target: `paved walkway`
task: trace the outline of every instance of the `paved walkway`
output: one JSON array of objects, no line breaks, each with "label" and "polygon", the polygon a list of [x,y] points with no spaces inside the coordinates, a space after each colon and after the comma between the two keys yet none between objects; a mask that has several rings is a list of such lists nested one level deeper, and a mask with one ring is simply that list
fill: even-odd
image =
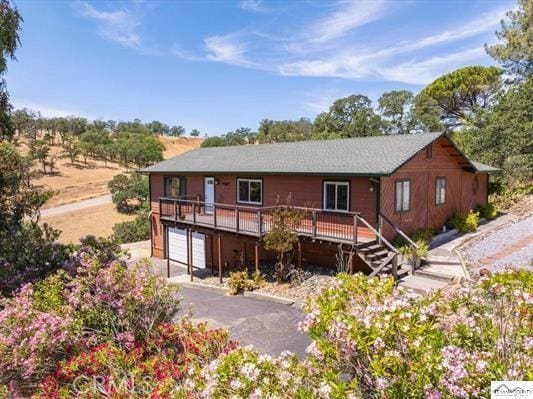
[{"label": "paved walkway", "polygon": [[79,210],[91,207],[108,204],[112,202],[112,198],[111,193],[103,196],[93,198],[81,201],[58,206],[56,207],[45,209],[40,211],[41,217],[48,217]]}]

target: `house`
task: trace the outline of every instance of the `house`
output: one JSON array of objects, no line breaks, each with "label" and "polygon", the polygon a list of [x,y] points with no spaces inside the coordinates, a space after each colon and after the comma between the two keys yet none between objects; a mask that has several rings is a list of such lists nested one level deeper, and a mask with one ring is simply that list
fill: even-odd
[{"label": "house", "polygon": [[397,249],[390,243],[397,234],[405,235],[418,229],[440,228],[455,214],[464,214],[478,205],[487,203],[489,174],[498,169],[469,160],[445,133],[404,134],[331,140],[204,148],[196,149],[146,168],[142,172],[149,174],[151,203],[152,256],[170,260],[198,268],[209,268],[222,276],[222,268],[272,259],[274,255],[263,248],[261,240],[273,225],[272,212],[278,197],[282,205],[289,194],[292,199],[291,205],[301,210],[303,218],[296,228],[299,238],[296,250],[298,266],[304,261],[335,267],[338,252],[350,255],[350,269],[362,271],[372,275],[383,272],[391,272],[396,276],[405,272],[397,262]]}]

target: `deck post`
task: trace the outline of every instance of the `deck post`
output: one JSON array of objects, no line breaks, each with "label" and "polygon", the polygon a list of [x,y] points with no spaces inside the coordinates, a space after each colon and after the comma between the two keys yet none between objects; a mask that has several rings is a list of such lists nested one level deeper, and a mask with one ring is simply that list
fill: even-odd
[{"label": "deck post", "polygon": [[174,220],[177,221],[178,219],[178,201],[174,201]]},{"label": "deck post", "polygon": [[193,223],[196,224],[196,205],[197,205],[194,201],[193,206]]},{"label": "deck post", "polygon": [[190,262],[189,239],[189,229],[185,229],[186,233],[186,241],[187,259],[187,274],[191,273],[190,272]]},{"label": "deck post", "polygon": [[357,220],[357,215],[354,215],[353,218],[353,240],[354,244],[357,244],[358,238]]},{"label": "deck post", "polygon": [[211,275],[214,276],[214,237],[213,235],[209,235],[210,239],[210,255],[211,260],[210,265],[211,271]]},{"label": "deck post", "polygon": [[216,230],[217,226],[217,217],[216,206],[217,205],[213,204],[213,221],[214,227]]},{"label": "deck post", "polygon": [[169,244],[169,235],[168,228],[167,226],[165,241],[166,248],[167,264],[167,278],[170,278],[170,256],[169,249],[170,251]]},{"label": "deck post", "polygon": [[190,261],[190,280],[192,283],[193,279],[193,233],[192,229],[190,230],[189,231],[189,236],[190,236],[189,240],[190,244],[189,243]]},{"label": "deck post", "polygon": [[222,285],[223,280],[222,275],[222,260],[221,241],[221,237],[220,232],[217,237],[218,249],[218,266],[219,280]]},{"label": "deck post", "polygon": [[258,272],[259,272],[259,241],[256,241],[255,246],[255,271]]},{"label": "deck post", "polygon": [[258,223],[258,234],[260,238],[262,236],[263,226],[262,213],[260,209],[257,213]]},{"label": "deck post", "polygon": [[162,200],[163,199],[159,198],[159,214],[161,218],[162,215]]},{"label": "deck post", "polygon": [[240,226],[239,217],[239,208],[237,208],[235,209],[236,215],[236,232],[239,232],[239,224]]},{"label": "deck post", "polygon": [[301,241],[302,240],[298,239],[297,244],[297,267],[298,269],[302,269],[302,248]]},{"label": "deck post", "polygon": [[353,251],[351,251],[349,255],[349,274],[353,274]]},{"label": "deck post", "polygon": [[312,214],[312,236],[315,237],[317,236],[317,216],[316,211],[313,211]]}]

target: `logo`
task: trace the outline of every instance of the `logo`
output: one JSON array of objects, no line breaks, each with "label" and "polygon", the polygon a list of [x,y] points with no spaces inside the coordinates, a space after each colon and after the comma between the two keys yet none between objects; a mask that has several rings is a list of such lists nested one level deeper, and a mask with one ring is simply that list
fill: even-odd
[{"label": "logo", "polygon": [[491,381],[491,399],[509,398],[533,399],[533,381]]}]

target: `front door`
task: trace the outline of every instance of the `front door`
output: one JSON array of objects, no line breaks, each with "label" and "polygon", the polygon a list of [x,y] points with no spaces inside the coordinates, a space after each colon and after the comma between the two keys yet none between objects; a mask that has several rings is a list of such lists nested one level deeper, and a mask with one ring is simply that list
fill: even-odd
[{"label": "front door", "polygon": [[204,177],[204,191],[205,213],[208,214],[212,214],[213,212],[213,205],[215,202],[215,181],[214,177]]}]

